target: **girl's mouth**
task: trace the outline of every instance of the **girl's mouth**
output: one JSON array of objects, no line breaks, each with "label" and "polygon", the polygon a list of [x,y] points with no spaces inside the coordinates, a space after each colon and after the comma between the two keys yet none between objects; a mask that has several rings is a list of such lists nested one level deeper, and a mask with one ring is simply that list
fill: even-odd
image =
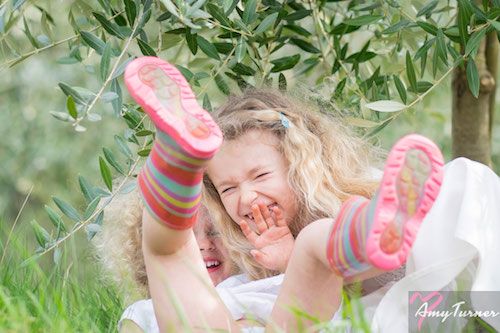
[{"label": "girl's mouth", "polygon": [[205,264],[206,268],[209,272],[212,272],[218,269],[219,269],[222,264],[220,261],[216,260],[205,260]]}]

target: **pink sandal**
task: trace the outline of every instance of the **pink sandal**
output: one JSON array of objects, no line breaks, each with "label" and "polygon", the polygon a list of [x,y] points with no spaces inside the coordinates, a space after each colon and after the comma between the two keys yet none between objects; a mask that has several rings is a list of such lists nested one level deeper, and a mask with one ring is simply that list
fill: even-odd
[{"label": "pink sandal", "polygon": [[127,67],[125,71],[125,83],[131,95],[143,108],[146,113],[150,116],[157,127],[171,137],[188,153],[197,158],[204,158],[211,157],[220,146],[222,141],[222,133],[207,111],[199,106],[189,85],[183,76],[176,67],[156,57],[148,57],[135,58]]}]

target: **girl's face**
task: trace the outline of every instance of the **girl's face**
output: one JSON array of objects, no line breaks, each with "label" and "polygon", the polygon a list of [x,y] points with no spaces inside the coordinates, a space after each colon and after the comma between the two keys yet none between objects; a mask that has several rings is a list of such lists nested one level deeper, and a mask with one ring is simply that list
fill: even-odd
[{"label": "girl's face", "polygon": [[284,157],[278,150],[279,139],[273,134],[267,131],[259,130],[251,130],[234,140],[224,142],[220,150],[209,163],[207,172],[216,189],[229,216],[238,224],[242,220],[246,220],[252,229],[256,230],[252,212],[252,205],[263,203],[270,209],[275,205],[282,210],[287,221],[291,221],[297,214],[297,200],[288,182],[287,173],[287,163]]},{"label": "girl's face", "polygon": [[215,286],[233,274],[233,264],[229,258],[227,250],[223,245],[219,235],[215,230],[209,215],[205,207],[201,206],[200,208],[197,222],[193,228],[196,239],[206,267],[210,277]]}]

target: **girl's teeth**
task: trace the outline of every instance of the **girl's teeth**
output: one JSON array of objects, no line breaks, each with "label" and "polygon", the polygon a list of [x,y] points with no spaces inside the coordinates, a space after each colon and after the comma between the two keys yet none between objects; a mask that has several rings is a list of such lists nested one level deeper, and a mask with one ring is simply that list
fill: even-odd
[{"label": "girl's teeth", "polygon": [[218,261],[207,261],[206,264],[206,268],[216,267],[220,265],[220,262]]}]

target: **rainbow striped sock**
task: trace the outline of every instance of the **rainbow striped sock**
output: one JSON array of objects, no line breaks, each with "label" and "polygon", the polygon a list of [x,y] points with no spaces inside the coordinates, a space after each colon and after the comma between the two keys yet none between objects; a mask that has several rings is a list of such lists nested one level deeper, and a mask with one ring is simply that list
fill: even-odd
[{"label": "rainbow striped sock", "polygon": [[138,182],[146,207],[155,219],[166,224],[170,228],[179,230],[189,228],[195,223],[197,210],[200,204],[203,170],[211,157],[204,159],[194,157],[185,152],[171,137],[157,129],[156,138],[149,156],[138,177]]},{"label": "rainbow striped sock", "polygon": [[373,220],[370,216],[370,200],[359,196],[352,197],[343,204],[339,213],[332,227],[327,247],[327,257],[333,270],[340,276],[347,277],[366,270],[372,267],[367,261],[365,252],[367,235]]}]

